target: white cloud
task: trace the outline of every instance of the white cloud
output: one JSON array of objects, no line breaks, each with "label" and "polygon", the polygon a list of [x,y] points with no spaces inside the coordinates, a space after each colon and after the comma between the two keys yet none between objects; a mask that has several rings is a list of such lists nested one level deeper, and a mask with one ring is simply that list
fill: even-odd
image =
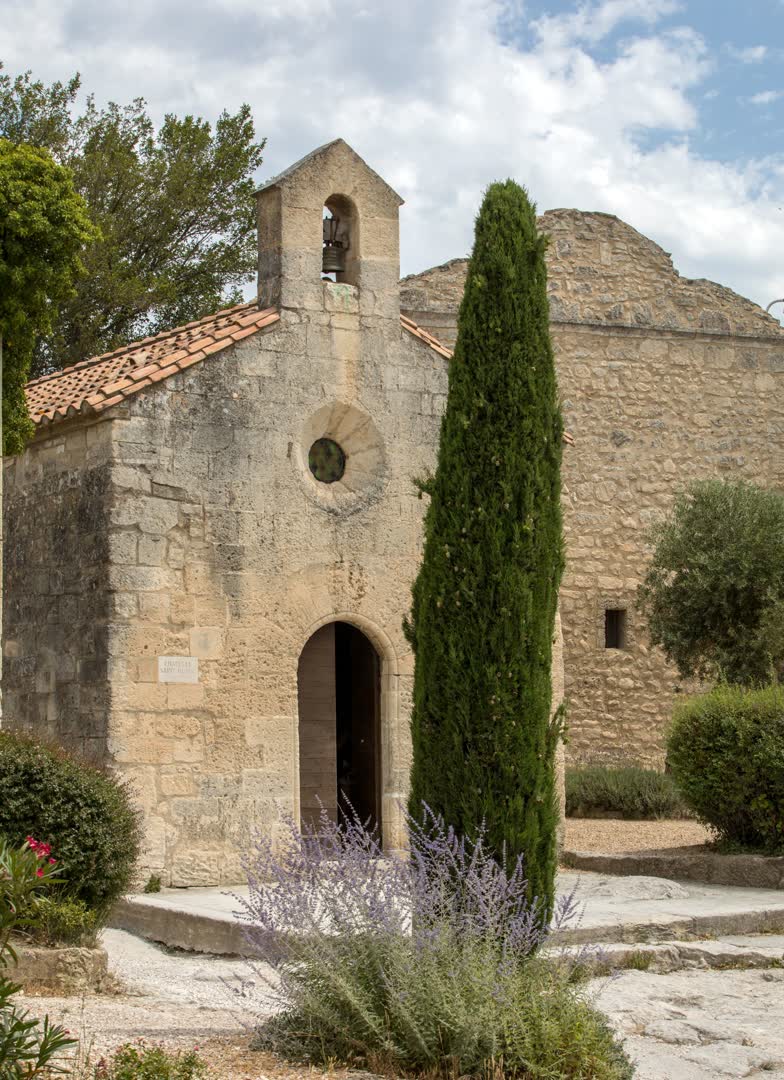
[{"label": "white cloud", "polygon": [[652,25],[664,16],[677,12],[681,6],[676,0],[601,0],[597,3],[581,2],[573,12],[551,16],[546,15],[537,20],[534,25],[542,43],[549,47],[569,42],[581,42],[596,43],[615,30],[619,24],[633,20]]},{"label": "white cloud", "polygon": [[759,63],[766,59],[769,54],[768,46],[760,44],[760,45],[739,48],[729,45],[727,49],[731,56],[736,59],[745,64]]},{"label": "white cloud", "polygon": [[766,304],[783,290],[779,256],[784,244],[784,213],[780,210],[781,160],[723,162],[700,155],[690,145],[712,61],[700,36],[686,26],[659,23],[679,11],[673,0],[606,0],[576,4],[570,13],[529,22],[520,0],[300,0],[277,6],[242,0],[195,6],[188,0],[59,0],[5,0],[4,58],[10,71],[31,67],[40,78],[62,78],[77,68],[98,98],[124,101],[143,93],[155,114],[189,111],[209,116],[246,100],[252,105],[259,132],[269,137],[263,175],[270,176],[326,140],[341,135],[405,197],[401,228],[404,273],[467,253],[482,190],[493,179],[512,176],[525,183],[541,208],[573,206],[618,214],[668,249],[684,274],[715,278]]},{"label": "white cloud", "polygon": [[784,96],[784,91],[776,90],[767,90],[755,94],[748,98],[749,103],[759,106],[770,105]]}]

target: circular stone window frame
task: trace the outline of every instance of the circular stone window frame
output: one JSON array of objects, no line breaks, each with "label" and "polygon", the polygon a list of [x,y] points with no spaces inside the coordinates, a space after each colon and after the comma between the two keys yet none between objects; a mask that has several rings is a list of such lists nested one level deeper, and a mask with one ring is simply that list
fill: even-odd
[{"label": "circular stone window frame", "polygon": [[[381,494],[386,474],[386,463],[383,438],[369,414],[356,404],[333,403],[320,408],[306,421],[296,445],[295,462],[303,488],[308,498],[326,512],[337,514],[353,513],[367,506]],[[345,456],[345,469],[340,479],[328,483],[318,480],[311,471],[309,463],[310,448],[320,439],[329,439],[338,444]]]}]

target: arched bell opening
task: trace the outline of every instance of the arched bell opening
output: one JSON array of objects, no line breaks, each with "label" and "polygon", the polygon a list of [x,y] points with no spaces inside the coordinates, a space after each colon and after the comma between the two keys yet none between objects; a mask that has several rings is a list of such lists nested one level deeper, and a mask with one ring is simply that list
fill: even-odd
[{"label": "arched bell opening", "polygon": [[322,275],[324,279],[357,286],[359,282],[359,237],[358,216],[355,203],[349,197],[335,193],[326,200],[323,212],[323,230]]},{"label": "arched bell opening", "polygon": [[307,642],[300,656],[298,667],[299,754],[300,817],[302,826],[317,822],[322,806],[332,821],[339,821],[349,802],[363,822],[382,829],[381,712],[381,665],[379,656],[371,642],[361,630],[347,622],[331,622],[317,630]]}]

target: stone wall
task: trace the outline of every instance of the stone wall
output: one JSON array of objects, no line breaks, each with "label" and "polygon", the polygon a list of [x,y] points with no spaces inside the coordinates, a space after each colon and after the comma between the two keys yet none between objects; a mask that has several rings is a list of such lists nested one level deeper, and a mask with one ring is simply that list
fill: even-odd
[{"label": "stone wall", "polygon": [[[148,825],[148,867],[178,885],[238,880],[238,854],[251,826],[273,829],[280,811],[298,812],[297,666],[303,646],[319,625],[340,617],[366,632],[381,657],[384,824],[387,843],[399,843],[399,802],[406,790],[409,765],[408,707],[412,661],[401,627],[420,553],[422,505],[410,477],[433,465],[446,373],[445,359],[401,329],[399,320],[361,320],[356,288],[319,282],[321,308],[282,312],[280,324],[133,399],[125,416],[111,421],[116,499],[110,530],[112,612],[109,643],[113,659],[111,756],[136,785]],[[350,468],[341,484],[319,485],[307,468],[308,447],[326,432],[348,448]],[[158,656],[198,658],[198,684],[160,683]]]},{"label": "stone wall", "polygon": [[[561,209],[544,214],[539,224],[552,238],[548,259],[552,328],[565,423],[576,444],[564,447],[563,500],[568,562],[561,593],[570,738],[566,753],[573,759],[633,759],[661,766],[665,734],[678,684],[676,673],[650,645],[633,601],[648,558],[644,536],[648,526],[670,508],[674,495],[693,479],[717,476],[739,477],[770,485],[784,484],[784,456],[780,448],[784,422],[784,330],[754,304],[711,282],[681,279],[666,252],[615,217]],[[407,315],[447,342],[453,343],[467,260],[456,260],[402,281],[400,302]],[[625,608],[627,623],[625,648],[604,648],[604,609]]]},{"label": "stone wall", "polygon": [[111,495],[109,431],[107,425],[64,425],[53,434],[34,441],[24,454],[4,463],[4,522],[3,645],[4,725],[32,729],[41,737],[68,745],[93,760],[105,760],[109,708],[108,599],[107,585],[110,550],[104,523],[110,512]]}]

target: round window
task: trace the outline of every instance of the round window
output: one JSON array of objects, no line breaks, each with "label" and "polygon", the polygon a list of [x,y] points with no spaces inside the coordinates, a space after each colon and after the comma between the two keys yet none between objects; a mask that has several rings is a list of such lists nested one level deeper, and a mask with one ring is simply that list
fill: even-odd
[{"label": "round window", "polygon": [[345,471],[346,456],[343,450],[334,440],[327,438],[320,438],[313,443],[309,451],[308,462],[311,473],[318,481],[326,484],[333,483],[341,479]]}]

